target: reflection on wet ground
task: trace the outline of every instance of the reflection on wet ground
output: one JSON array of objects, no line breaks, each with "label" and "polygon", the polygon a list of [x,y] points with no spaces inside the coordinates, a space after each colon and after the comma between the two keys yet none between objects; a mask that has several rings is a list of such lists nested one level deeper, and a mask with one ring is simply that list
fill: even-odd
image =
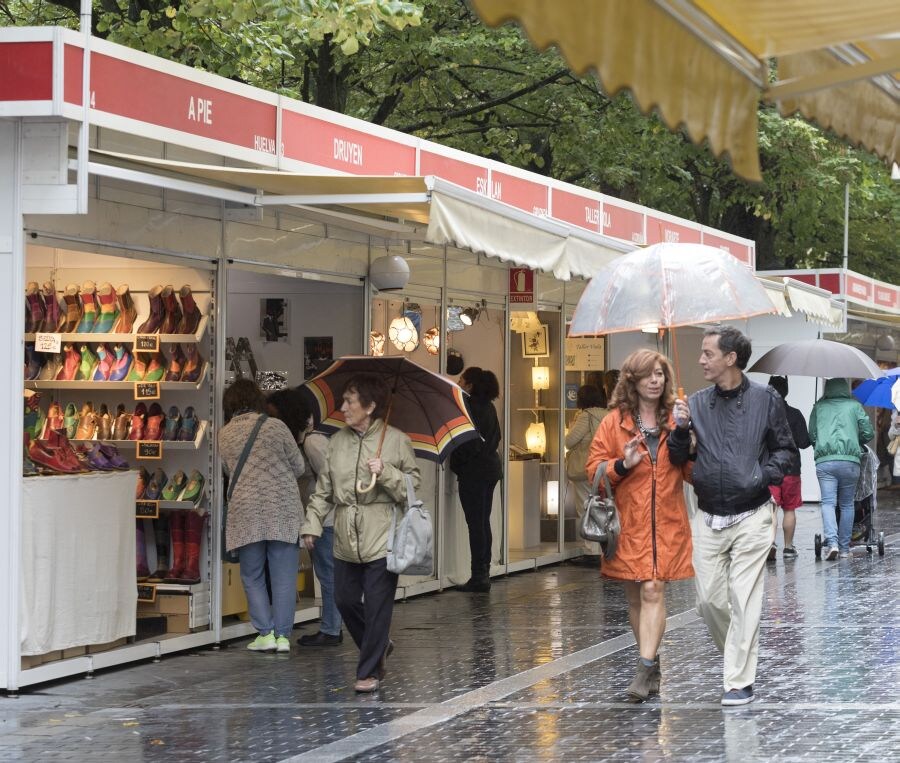
[{"label": "reflection on wet ground", "polygon": [[850,560],[815,562],[812,536],[820,530],[819,507],[809,504],[798,511],[798,560],[769,563],[756,702],[743,708],[720,707],[721,660],[693,608],[693,587],[689,581],[669,586],[670,625],[663,644],[661,697],[639,706],[622,699],[636,659],[621,586],[602,581],[594,571],[563,564],[498,580],[488,595],[449,592],[410,600],[396,607],[393,634],[397,647],[380,693],[358,697],[353,691],[356,651],[348,638],[340,648],[295,649],[290,656],[249,654],[241,640],[220,651],[202,651],[100,673],[91,682],[78,679],[28,689],[18,699],[0,700],[0,761],[231,761],[338,760],[377,761],[690,760],[895,760],[900,746],[900,704],[892,694],[900,684],[900,625],[897,557],[900,546],[900,490],[882,496],[878,521],[888,538],[885,558],[858,547]]}]

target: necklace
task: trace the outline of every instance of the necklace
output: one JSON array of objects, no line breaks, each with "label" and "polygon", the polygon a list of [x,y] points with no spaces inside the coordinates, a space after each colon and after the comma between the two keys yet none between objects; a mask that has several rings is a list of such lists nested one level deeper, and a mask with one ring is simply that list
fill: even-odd
[{"label": "necklace", "polygon": [[649,428],[644,425],[639,411],[636,411],[634,418],[639,430],[644,437],[655,437],[659,435],[659,426]]}]

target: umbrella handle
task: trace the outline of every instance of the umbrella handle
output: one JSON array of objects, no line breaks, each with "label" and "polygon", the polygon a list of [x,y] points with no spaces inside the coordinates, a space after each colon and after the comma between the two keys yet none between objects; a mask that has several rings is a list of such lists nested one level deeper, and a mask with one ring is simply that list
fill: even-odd
[{"label": "umbrella handle", "polygon": [[363,486],[362,481],[358,480],[356,484],[356,488],[359,493],[367,493],[371,491],[374,487],[376,483],[377,478],[376,474],[372,473],[371,480],[368,486]]}]

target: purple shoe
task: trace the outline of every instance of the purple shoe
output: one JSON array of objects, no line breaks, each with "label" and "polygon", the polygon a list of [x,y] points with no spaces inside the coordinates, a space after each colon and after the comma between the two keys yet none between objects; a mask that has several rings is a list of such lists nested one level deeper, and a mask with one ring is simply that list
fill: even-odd
[{"label": "purple shoe", "polygon": [[110,471],[114,469],[101,450],[100,443],[95,443],[91,448],[84,446],[84,450],[81,451],[86,458],[88,466],[93,470]]},{"label": "purple shoe", "polygon": [[108,444],[99,444],[99,450],[113,469],[124,470],[128,470],[130,467],[129,463],[122,457],[116,447]]},{"label": "purple shoe", "polygon": [[121,345],[115,345],[114,349],[115,357],[109,377],[109,381],[121,381],[125,380],[131,368],[132,362],[132,357],[127,348]]}]

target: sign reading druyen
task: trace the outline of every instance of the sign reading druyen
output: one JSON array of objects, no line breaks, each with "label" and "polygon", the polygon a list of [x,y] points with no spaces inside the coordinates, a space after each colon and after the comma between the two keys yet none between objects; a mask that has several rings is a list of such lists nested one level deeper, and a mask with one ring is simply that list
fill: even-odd
[{"label": "sign reading druyen", "polygon": [[135,382],[134,387],[134,400],[156,400],[160,398],[160,383],[157,381],[153,382]]},{"label": "sign reading druyen", "polygon": [[35,337],[35,349],[37,352],[52,353],[59,353],[61,350],[61,334],[55,333],[38,333]]},{"label": "sign reading druyen", "polygon": [[158,460],[162,459],[163,449],[161,441],[136,441],[136,458],[143,460]]}]

